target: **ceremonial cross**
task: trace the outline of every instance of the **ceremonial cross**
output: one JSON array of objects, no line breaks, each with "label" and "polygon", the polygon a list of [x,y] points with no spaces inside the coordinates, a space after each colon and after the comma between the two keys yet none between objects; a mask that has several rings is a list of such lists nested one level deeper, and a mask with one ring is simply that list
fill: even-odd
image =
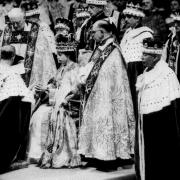
[{"label": "ceremonial cross", "polygon": [[19,41],[22,37],[20,34],[16,36],[17,40]]},{"label": "ceremonial cross", "polygon": [[85,88],[85,91],[87,94],[90,89],[91,91],[91,85],[88,81],[87,84]]},{"label": "ceremonial cross", "polygon": [[104,61],[106,55],[104,54],[106,53],[102,53],[102,57]]}]

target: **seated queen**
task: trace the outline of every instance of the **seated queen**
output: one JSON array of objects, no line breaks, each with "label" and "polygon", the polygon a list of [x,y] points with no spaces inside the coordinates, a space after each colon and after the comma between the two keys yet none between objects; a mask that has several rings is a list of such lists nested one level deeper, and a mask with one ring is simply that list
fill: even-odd
[{"label": "seated queen", "polygon": [[[59,63],[61,64],[56,76],[50,82],[47,89],[49,101],[39,106],[32,116],[31,121],[30,131],[29,158],[30,162],[39,162],[40,167],[45,168],[59,168],[63,166],[70,167],[78,166],[80,163],[80,158],[77,154],[77,131],[74,118],[78,116],[76,112],[71,111],[72,108],[68,108],[66,96],[75,88],[74,83],[76,82],[76,78],[79,68],[76,62],[77,62],[77,47],[76,43],[73,38],[73,32],[71,27],[72,25],[70,21],[66,19],[58,19],[55,27],[56,29],[56,41],[58,56]],[[41,88],[37,87],[38,91]]]}]

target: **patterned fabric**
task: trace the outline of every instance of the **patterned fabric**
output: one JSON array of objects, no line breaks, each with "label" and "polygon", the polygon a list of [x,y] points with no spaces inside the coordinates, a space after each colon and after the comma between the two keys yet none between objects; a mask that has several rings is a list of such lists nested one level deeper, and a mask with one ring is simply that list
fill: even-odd
[{"label": "patterned fabric", "polygon": [[21,56],[26,58],[25,59],[25,65],[26,71],[28,82],[27,84],[32,87],[36,84],[40,84],[43,86],[47,86],[48,81],[53,77],[55,76],[56,72],[56,67],[55,62],[53,57],[51,44],[49,41],[50,37],[46,30],[44,30],[44,26],[41,25],[43,24],[30,23],[26,23],[24,29],[24,31],[29,31],[28,43],[27,44],[15,43],[17,44],[11,43],[11,37],[12,33],[11,29],[7,25],[4,31],[5,36],[2,37],[6,43],[7,44],[12,44],[16,49],[16,53]]},{"label": "patterned fabric", "polygon": [[10,26],[5,28],[5,32],[4,34],[2,46],[3,45],[14,43],[23,43],[27,44],[27,48],[26,52],[24,65],[26,70],[26,72],[24,76],[23,77],[25,82],[28,87],[29,85],[29,84],[31,73],[34,57],[35,47],[36,49],[36,43],[38,35],[39,27],[37,24],[33,23],[31,29],[29,33],[26,31],[19,32],[15,31],[12,31],[11,27]]},{"label": "patterned fabric", "polygon": [[44,37],[45,35],[47,39],[52,52],[53,53],[57,54],[56,47],[55,37],[49,26],[45,23],[43,22],[38,23],[40,24],[39,31],[43,33],[44,35]]},{"label": "patterned fabric", "polygon": [[126,70],[122,61],[122,58],[118,48],[115,48],[106,60],[102,66],[97,79],[90,94],[86,105],[83,111],[83,116],[82,123],[80,128],[79,141],[79,149],[78,153],[87,156],[85,157],[96,158],[102,160],[114,160],[119,157],[119,158],[126,159],[130,158],[130,154],[133,153],[134,145],[134,125],[135,127],[132,101],[130,92],[128,79]]},{"label": "patterned fabric", "polygon": [[58,84],[58,88],[55,95],[55,99],[56,101],[54,106],[52,110],[52,113],[49,120],[48,130],[46,142],[45,147],[46,147],[44,152],[42,156],[41,155],[40,165],[42,168],[47,167],[45,168],[50,167],[59,168],[63,166],[73,167],[76,166],[80,165],[80,157],[77,153],[77,130],[75,124],[75,120],[71,118],[70,114],[69,113],[71,112],[66,111],[62,105],[65,101],[65,97],[67,96],[70,91],[74,89],[74,83],[76,83],[76,75],[78,71],[78,66],[73,63],[69,63],[67,67],[63,67],[59,72],[57,78],[58,81],[60,81]]},{"label": "patterned fabric", "polygon": [[57,111],[52,113],[56,113],[51,115],[51,119],[49,123],[49,129],[47,143],[48,144],[47,148],[41,158],[41,167],[50,167],[59,168],[65,166],[70,167],[74,167],[80,165],[80,157],[77,153],[77,139],[75,123],[74,121],[67,113],[63,108],[60,108],[57,115]]},{"label": "patterned fabric", "polygon": [[19,31],[21,32],[15,31],[13,33],[12,31],[11,42],[12,43],[22,43],[27,44],[28,40],[28,31],[21,31],[23,32]]},{"label": "patterned fabric", "polygon": [[10,44],[10,42],[12,34],[12,30],[11,26],[9,26],[7,25],[4,29],[4,33],[3,37],[2,46],[7,45],[5,44]]},{"label": "patterned fabric", "polygon": [[166,61],[171,69],[176,73],[177,76],[178,74],[178,80],[179,78],[179,58],[180,44],[178,40],[177,39],[176,35],[172,34],[170,34],[168,41],[167,40],[166,45],[164,49],[165,50],[164,54],[165,53],[167,57],[166,56]]},{"label": "patterned fabric", "polygon": [[[40,159],[44,151],[45,153],[45,151],[47,147],[47,139],[49,135],[49,122],[51,118],[51,114],[55,107],[54,108],[54,103],[50,104],[50,101],[49,104],[43,104],[36,110],[31,119],[30,126],[30,138],[29,149],[28,158]],[[58,70],[56,75],[57,76],[52,79],[51,80],[51,85],[53,82],[53,88],[56,88],[60,87],[64,78],[64,76],[67,76],[67,73],[76,67],[75,63],[71,62],[66,66],[61,66]],[[53,90],[56,91],[52,95],[52,97],[51,98],[49,93],[50,100],[51,99],[53,99],[53,101],[59,97],[57,91],[58,93],[59,91],[55,89]],[[59,107],[59,105],[60,104],[56,103],[56,107]],[[55,94],[56,92],[57,95],[56,96],[55,98]]]},{"label": "patterned fabric", "polygon": [[30,84],[31,85],[38,83],[41,83],[43,87],[44,86],[46,87],[47,84],[50,79],[55,76],[57,71],[55,63],[49,42],[46,36],[46,34],[41,31],[39,31],[38,37],[37,39],[36,48],[34,56],[34,60],[31,73]]},{"label": "patterned fabric", "polygon": [[93,87],[95,83],[98,76],[99,72],[101,68],[101,67],[106,60],[106,59],[113,50],[115,47],[112,42],[112,44],[109,44],[103,52],[101,50],[97,49],[96,49],[94,54],[92,56],[90,60],[91,61],[93,61],[95,63],[86,81],[85,89],[85,93],[84,104],[85,105],[87,101]]},{"label": "patterned fabric", "polygon": [[77,64],[73,62],[69,62],[68,64],[64,66],[62,65],[58,70],[56,77],[57,87],[60,87],[63,82],[64,84],[64,76],[68,76],[67,75],[68,72],[72,72],[72,70],[77,68]]},{"label": "patterned fabric", "polygon": [[31,118],[30,127],[29,125],[30,135],[30,139],[28,153],[28,158],[39,159],[40,159],[41,156],[45,149],[45,147],[48,131],[48,126],[50,117],[52,110],[52,106],[49,106],[45,104],[42,104],[33,115]]},{"label": "patterned fabric", "polygon": [[26,52],[24,65],[26,70],[25,77],[24,77],[26,85],[29,86],[30,79],[31,77],[31,73],[33,64],[34,56],[36,45],[37,38],[38,36],[39,26],[37,24],[33,24],[30,32],[29,38],[27,44],[27,48]]}]

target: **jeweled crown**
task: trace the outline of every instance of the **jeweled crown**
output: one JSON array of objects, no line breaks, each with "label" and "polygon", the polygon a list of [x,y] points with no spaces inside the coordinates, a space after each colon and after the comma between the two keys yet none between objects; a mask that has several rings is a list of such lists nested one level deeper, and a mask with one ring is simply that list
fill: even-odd
[{"label": "jeweled crown", "polygon": [[144,17],[145,15],[139,3],[135,4],[132,2],[129,3],[128,4],[127,2],[126,7],[123,11],[124,14],[126,15],[126,14],[139,17]]},{"label": "jeweled crown", "polygon": [[163,43],[156,38],[147,38],[143,40],[143,53],[152,54],[160,54],[161,56],[163,48]]},{"label": "jeweled crown", "polygon": [[56,47],[58,52],[63,52],[76,51],[77,47],[77,42],[75,40],[74,36],[73,25],[71,21],[67,19],[63,18],[58,18],[56,21],[55,29],[56,31],[55,40],[56,38]]}]

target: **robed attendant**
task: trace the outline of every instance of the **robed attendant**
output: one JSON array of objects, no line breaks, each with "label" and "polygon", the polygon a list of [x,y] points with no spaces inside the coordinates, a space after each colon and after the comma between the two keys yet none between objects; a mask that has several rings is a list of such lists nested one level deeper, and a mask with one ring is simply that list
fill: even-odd
[{"label": "robed attendant", "polygon": [[52,52],[52,48],[49,45],[48,36],[48,32],[39,26],[39,24],[31,22],[26,21],[25,14],[23,10],[19,8],[13,8],[8,14],[9,20],[10,18],[10,23],[6,26],[3,32],[1,39],[2,46],[7,44],[11,44],[15,46],[17,55],[21,55],[24,59],[25,73],[23,77],[25,82],[27,86],[34,86],[35,84],[39,84],[40,81],[42,86],[46,85],[50,78],[54,76],[56,72],[56,68]]},{"label": "robed attendant", "polygon": [[[49,102],[40,106],[35,112],[32,117],[31,126],[31,134],[29,155],[30,161],[33,159],[37,162],[39,161],[39,166],[42,168],[60,168],[64,166],[69,167],[77,167],[80,163],[80,158],[77,152],[77,139],[76,118],[79,116],[74,112],[73,112],[67,103],[66,96],[75,88],[74,84],[76,81],[76,76],[78,69],[78,65],[74,62],[76,62],[76,51],[77,45],[73,38],[72,33],[70,30],[72,26],[72,22],[63,18],[58,19],[55,27],[57,32],[56,36],[58,56],[59,61],[61,65],[54,80],[54,92],[53,101],[52,100],[51,93],[52,89],[49,89]],[[49,103],[53,102],[53,104]]]},{"label": "robed attendant", "polygon": [[[81,75],[81,84],[84,80],[84,95],[82,115],[82,119],[79,136],[79,153],[87,158],[93,159],[97,159],[106,164],[101,164],[101,168],[112,169],[112,166],[107,167],[106,163],[115,160],[119,158],[124,159],[130,159],[132,154],[134,153],[134,135],[135,125],[133,107],[127,74],[119,46],[115,42],[110,22],[106,20],[99,20],[94,24],[92,29],[93,37],[98,45],[95,49],[88,64],[84,68],[84,76]],[[81,72],[83,75],[83,68]]]},{"label": "robed attendant", "polygon": [[24,160],[25,156],[26,143],[27,139],[29,122],[30,119],[31,103],[33,103],[33,95],[26,86],[22,78],[21,79],[19,68],[12,66],[15,56],[15,47],[7,45],[1,48],[0,72],[0,118],[1,122],[0,135],[1,146],[0,153],[0,174],[10,169],[11,163],[15,163],[18,159]]},{"label": "robed attendant", "polygon": [[[140,171],[140,175],[139,179],[144,180],[175,179],[179,179],[179,175],[180,149],[180,133],[179,129],[180,121],[179,114],[180,90],[180,85],[178,81],[177,77],[173,71],[164,60],[162,55],[162,44],[158,41],[149,38],[144,40],[144,44],[143,55],[142,61],[146,68],[143,74],[138,77],[136,85],[138,93],[139,103],[138,135],[139,147],[139,162],[137,161]],[[177,164],[174,167],[173,164]]]}]

